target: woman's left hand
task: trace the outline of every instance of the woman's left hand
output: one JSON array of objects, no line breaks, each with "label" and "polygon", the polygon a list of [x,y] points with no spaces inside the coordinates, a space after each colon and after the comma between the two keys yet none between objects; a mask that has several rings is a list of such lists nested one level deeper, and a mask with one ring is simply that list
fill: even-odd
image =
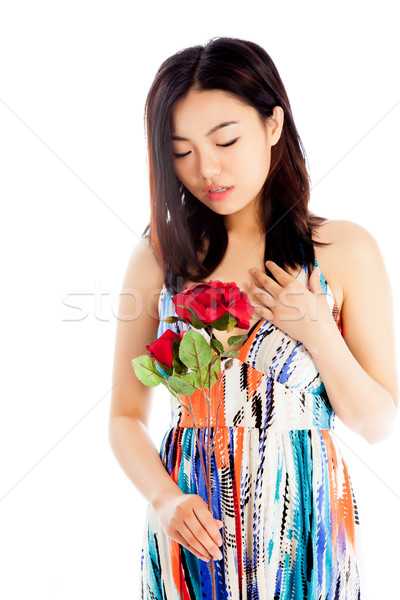
[{"label": "woman's left hand", "polygon": [[309,278],[309,289],[284,270],[273,261],[266,261],[266,265],[277,281],[275,281],[265,273],[256,268],[253,274],[256,284],[251,283],[247,293],[256,313],[307,347],[314,344],[332,324],[336,325],[330,308],[320,283],[320,272],[318,268],[314,268]]}]

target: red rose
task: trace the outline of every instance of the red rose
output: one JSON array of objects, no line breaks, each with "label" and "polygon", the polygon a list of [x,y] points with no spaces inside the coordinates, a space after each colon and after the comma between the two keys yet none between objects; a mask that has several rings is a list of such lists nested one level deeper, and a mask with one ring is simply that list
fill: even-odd
[{"label": "red rose", "polygon": [[248,329],[250,325],[250,319],[254,311],[254,308],[249,301],[246,293],[242,292],[234,282],[224,283],[218,280],[213,280],[209,282],[193,284],[182,292],[175,295],[172,299],[175,305],[176,313],[179,318],[184,319],[190,322],[191,316],[187,308],[180,308],[179,304],[192,309],[199,320],[206,324],[208,324],[220,318],[227,312],[234,318],[237,319],[237,328]]},{"label": "red rose", "polygon": [[147,349],[151,357],[157,359],[160,363],[169,367],[173,368],[172,364],[173,354],[173,341],[177,339],[181,340],[181,336],[172,330],[168,328],[162,335],[149,345],[146,345],[146,349]]}]

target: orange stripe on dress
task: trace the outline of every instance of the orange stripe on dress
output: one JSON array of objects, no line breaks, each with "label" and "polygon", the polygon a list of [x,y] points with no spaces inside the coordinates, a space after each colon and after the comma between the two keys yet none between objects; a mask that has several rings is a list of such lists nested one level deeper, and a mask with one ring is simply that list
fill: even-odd
[{"label": "orange stripe on dress", "polygon": [[[211,387],[211,427],[215,427],[218,407],[220,405],[218,413],[218,427],[226,425],[225,419],[224,402],[224,382],[225,376],[221,369],[219,373],[219,378],[215,384]],[[190,399],[192,404],[192,408],[195,418],[196,427],[203,427],[207,425],[208,413],[208,407],[207,402],[201,390],[197,390],[189,396],[181,395],[181,401],[190,408]],[[193,420],[189,411],[182,406],[181,409],[181,416],[179,426],[184,427],[193,427]],[[208,388],[206,388],[204,393],[209,394]],[[221,405],[218,395],[218,388],[221,399]],[[217,354],[213,350],[213,355]]]},{"label": "orange stripe on dress", "polygon": [[172,570],[173,580],[178,594],[180,599],[185,600],[191,600],[185,575],[182,566],[180,550],[180,546],[178,542],[169,537],[170,543],[170,549]]},{"label": "orange stripe on dress", "polygon": [[262,381],[263,381],[264,375],[260,372],[248,365],[247,372],[247,387],[246,385],[248,397],[251,400],[257,391]]},{"label": "orange stripe on dress", "polygon": [[181,578],[180,574],[182,569],[181,568],[180,551],[178,542],[170,537],[169,538],[170,557],[171,563],[171,570],[174,583],[177,592],[181,597]]},{"label": "orange stripe on dress", "polygon": [[248,350],[252,343],[259,330],[262,326],[265,320],[265,319],[261,318],[259,322],[256,326],[255,328],[245,342],[240,348],[238,357],[237,357],[240,361],[245,362],[246,359],[248,354]]},{"label": "orange stripe on dress", "polygon": [[[342,525],[344,525],[346,536],[355,551],[354,511],[350,483],[347,468],[342,457],[339,464],[338,459],[337,450],[329,430],[321,430],[321,434],[324,440],[329,463],[328,468],[330,492],[330,496],[332,529],[333,553],[335,559],[335,552],[337,536]],[[344,481],[340,490],[338,488],[338,484],[339,468]]]}]

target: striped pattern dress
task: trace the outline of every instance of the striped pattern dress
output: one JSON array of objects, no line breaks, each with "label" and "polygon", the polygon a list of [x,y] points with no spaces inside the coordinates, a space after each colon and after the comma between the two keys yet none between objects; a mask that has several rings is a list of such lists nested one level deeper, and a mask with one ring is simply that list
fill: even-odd
[{"label": "striped pattern dress", "polygon": [[[214,518],[222,520],[223,558],[215,561],[217,598],[239,600],[353,600],[361,598],[357,548],[360,543],[359,522],[357,507],[348,470],[332,431],[335,415],[313,359],[304,345],[264,319],[260,319],[250,330],[231,368],[224,370],[224,359],[221,363],[220,396],[222,400],[215,429],[217,408],[220,403],[215,384],[212,390],[212,438],[216,437],[216,450],[212,457],[212,510]],[[157,515],[149,503],[143,537],[141,556],[141,600],[196,600],[212,598],[210,571],[207,564],[166,534],[159,523]],[[162,440],[159,454],[168,473],[184,492],[199,495],[208,502],[191,416],[170,393],[171,421]],[[176,315],[170,292],[163,286],[159,300],[160,321],[157,338],[169,327],[180,334],[190,327],[181,321],[174,324],[163,323],[166,316]],[[191,398],[198,428],[204,427],[207,411],[205,401],[197,391]],[[322,272],[321,285],[338,328],[342,334],[341,319],[336,302]],[[297,278],[308,288],[307,270],[304,265]]]}]

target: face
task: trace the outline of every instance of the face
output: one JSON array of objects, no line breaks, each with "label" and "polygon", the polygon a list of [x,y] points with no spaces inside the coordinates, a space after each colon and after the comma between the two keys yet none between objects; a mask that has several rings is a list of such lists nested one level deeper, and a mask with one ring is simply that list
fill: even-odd
[{"label": "face", "polygon": [[[283,110],[280,106],[274,107],[274,115],[263,124],[257,111],[253,107],[243,103],[237,98],[221,90],[201,91],[191,90],[175,107],[172,116],[172,142],[175,172],[178,178],[193,195],[215,212],[223,215],[227,215],[254,208],[258,209],[258,201],[270,168],[271,148],[279,140],[283,123]],[[210,192],[210,188],[219,190]]]}]

